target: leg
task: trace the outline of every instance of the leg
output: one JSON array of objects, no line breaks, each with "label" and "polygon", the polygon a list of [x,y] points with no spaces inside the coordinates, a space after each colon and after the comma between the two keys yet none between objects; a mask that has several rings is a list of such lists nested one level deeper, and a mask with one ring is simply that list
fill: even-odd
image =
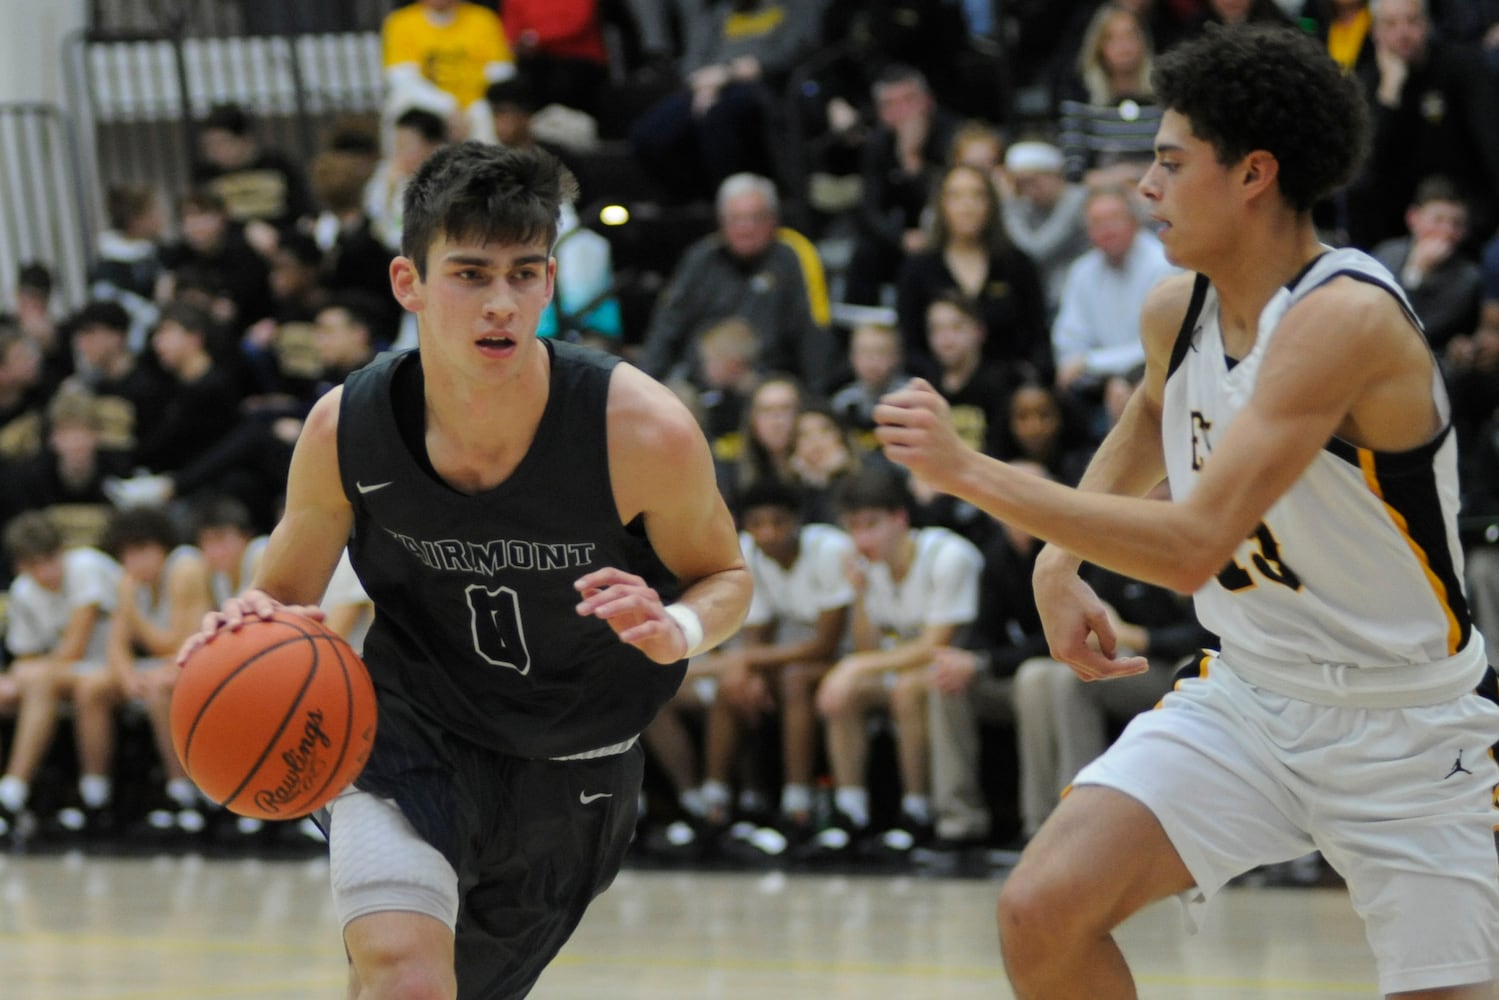
[{"label": "leg", "polygon": [[814,699],[817,684],[830,668],[826,663],[799,663],[789,665],[782,671],[779,680],[779,690],[782,719],[785,780],[788,784],[812,785],[814,776],[817,745],[817,728]]},{"label": "leg", "polygon": [[172,694],[178,674],[178,668],[173,663],[151,668],[146,679],[145,702],[155,745],[167,779],[171,780],[188,777],[177,756],[171,735],[170,711]]},{"label": "leg", "polygon": [[454,969],[454,941],[452,929],[426,914],[393,911],[374,913],[354,920],[344,930],[344,942],[350,958],[350,997],[359,1000],[446,1000],[457,997],[457,984]]},{"label": "leg", "polygon": [[1497,654],[1493,650],[1499,650],[1499,546],[1489,545],[1472,548],[1467,557],[1466,575],[1469,599],[1475,624],[1483,635],[1491,651],[1491,661]]},{"label": "leg", "polygon": [[[1057,786],[1051,794],[1059,794],[1083,766],[1101,754],[1107,745],[1107,720],[1102,701],[1107,683],[1090,684],[1084,681],[1063,664],[1053,661],[1034,661],[1049,662],[1050,668],[1045,673],[1045,681],[1049,686],[1052,734],[1056,753],[1054,777]],[[1120,684],[1134,678],[1118,678]]]},{"label": "leg", "polygon": [[1123,793],[1096,785],[1076,788],[1048,818],[1002,889],[997,912],[1005,967],[1019,998],[1128,998],[1136,995],[1132,977],[1110,933],[1119,923],[1149,903],[1192,887],[1194,881],[1154,815],[1140,802]]},{"label": "leg", "polygon": [[80,775],[106,776],[110,774],[116,735],[115,710],[121,699],[121,692],[111,673],[106,668],[77,678],[75,690],[75,736],[78,750]]},{"label": "leg", "polygon": [[440,852],[423,841],[393,802],[356,791],[341,796],[331,805],[331,873],[335,904],[344,927],[344,940],[350,963],[349,997],[359,1000],[451,1000],[457,996],[454,933],[459,905],[456,873]]},{"label": "leg", "polygon": [[684,720],[684,715],[689,712],[702,712],[703,706],[689,682],[682,687],[674,698],[661,711],[641,736],[645,746],[662,768],[678,796],[697,787],[701,778],[696,744]]},{"label": "leg", "polygon": [[1023,662],[1014,677],[1013,690],[1014,713],[1019,754],[1019,788],[1022,835],[1033,837],[1056,804],[1060,783],[1057,777],[1057,737],[1051,703],[1053,672],[1059,670],[1071,674],[1065,666],[1049,658],[1040,657]]},{"label": "leg", "polygon": [[13,666],[19,693],[19,706],[11,754],[5,774],[29,782],[39,766],[50,744],[55,731],[60,703],[65,692],[72,691],[67,666],[57,666],[46,660],[25,660]]},{"label": "leg", "polygon": [[929,743],[931,756],[930,775],[936,831],[939,837],[949,840],[981,840],[990,834],[991,818],[980,777],[981,738],[979,725],[981,713],[979,703],[1000,697],[1008,704],[1010,680],[981,677],[965,692],[948,696],[933,691],[928,698]]},{"label": "leg", "polygon": [[895,728],[902,783],[905,795],[927,797],[929,789],[930,757],[927,719],[929,682],[926,670],[910,670],[902,672],[891,695],[891,713]]}]

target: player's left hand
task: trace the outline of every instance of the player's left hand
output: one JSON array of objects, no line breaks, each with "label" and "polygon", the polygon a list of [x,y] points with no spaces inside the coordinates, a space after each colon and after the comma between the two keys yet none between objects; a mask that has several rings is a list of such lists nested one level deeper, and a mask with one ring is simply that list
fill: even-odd
[{"label": "player's left hand", "polygon": [[906,386],[883,397],[872,413],[877,423],[876,435],[887,457],[910,470],[920,480],[942,492],[950,492],[948,485],[954,483],[971,450],[960,440],[952,424],[950,409],[945,399],[926,381],[918,378],[910,381]]},{"label": "player's left hand", "polygon": [[578,615],[596,617],[607,623],[621,641],[638,649],[656,663],[675,663],[687,654],[686,638],[677,622],[667,614],[658,593],[640,577],[608,566],[575,580],[574,586],[584,597],[577,607]]}]

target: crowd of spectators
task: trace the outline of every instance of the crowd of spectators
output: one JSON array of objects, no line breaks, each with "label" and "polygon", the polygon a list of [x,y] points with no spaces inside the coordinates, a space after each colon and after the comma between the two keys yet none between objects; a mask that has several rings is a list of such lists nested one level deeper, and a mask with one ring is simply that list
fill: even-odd
[{"label": "crowd of spectators", "polygon": [[[111,186],[86,303],[56,302],[46,263],[15,275],[15,315],[0,317],[0,509],[9,610],[0,683],[0,836],[79,837],[129,821],[154,836],[257,835],[197,798],[158,732],[172,673],[157,668],[202,612],[250,580],[258,543],[275,523],[290,454],[311,403],[383,349],[417,346],[418,332],[389,295],[388,262],[400,252],[404,182],[437,147],[464,139],[548,148],[592,185],[562,223],[556,296],[540,332],[618,353],[677,390],[703,422],[758,590],[749,623],[727,648],[694,661],[679,697],[645,736],[654,763],[641,850],[676,858],[716,850],[762,858],[905,860],[1028,837],[1070,779],[1130,714],[1152,704],[1205,636],[1182,598],[1099,574],[1126,647],[1151,657],[1152,671],[1126,684],[1085,686],[1046,656],[1028,580],[1036,541],[902,477],[874,447],[872,407],[882,393],[918,374],[949,398],[960,434],[986,452],[1072,484],[1140,378],[1139,309],[1149,287],[1173,271],[1136,193],[1160,117],[1149,75],[1156,54],[1218,22],[1268,21],[1315,34],[1365,87],[1376,128],[1364,171],[1315,213],[1327,243],[1368,249],[1399,279],[1447,378],[1462,457],[1470,596],[1480,630],[1499,644],[1499,4],[1433,0],[1095,0],[1082,4],[822,0],[420,1],[393,10],[383,28],[387,98],[377,120],[339,126],[307,163],[264,144],[251,112],[218,105],[199,121],[190,188],[172,200],[150,182]],[[628,198],[641,227],[655,214],[713,220],[672,247],[672,265],[639,321],[620,305],[631,264],[597,205]],[[633,160],[633,171],[598,169],[602,133]],[[131,728],[160,752],[117,755],[115,728]],[[358,581],[340,587],[340,620],[358,620]],[[77,750],[53,746],[59,720],[71,724]]]}]

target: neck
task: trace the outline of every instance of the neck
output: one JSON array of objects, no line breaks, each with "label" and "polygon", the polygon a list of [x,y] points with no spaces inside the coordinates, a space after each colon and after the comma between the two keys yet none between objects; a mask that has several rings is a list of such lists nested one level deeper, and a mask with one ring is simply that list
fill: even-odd
[{"label": "neck", "polygon": [[965,357],[956,361],[947,367],[943,373],[943,380],[944,386],[952,390],[960,389],[969,381],[979,364],[979,357],[975,355]]},{"label": "neck", "polygon": [[897,545],[893,553],[886,562],[893,580],[902,580],[909,569],[914,558],[915,550],[914,532],[908,530]]},{"label": "neck", "polygon": [[469,455],[504,455],[528,447],[549,395],[550,365],[545,345],[536,341],[527,364],[503,385],[471,378],[468,373],[449,366],[424,365],[425,401],[429,437],[434,431]]},{"label": "neck", "polygon": [[1260,313],[1272,297],[1327,248],[1319,240],[1308,215],[1287,214],[1258,229],[1253,228],[1236,240],[1231,254],[1221,263],[1202,270],[1212,281],[1219,298],[1219,314],[1226,341],[1247,337],[1249,347],[1257,331]]}]

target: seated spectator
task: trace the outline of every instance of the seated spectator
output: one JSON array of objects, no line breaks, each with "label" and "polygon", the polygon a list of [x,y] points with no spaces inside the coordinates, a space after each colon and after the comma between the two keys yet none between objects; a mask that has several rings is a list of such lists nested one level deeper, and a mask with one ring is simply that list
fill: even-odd
[{"label": "seated spectator", "polygon": [[[852,626],[852,652],[840,659],[821,681],[816,697],[834,777],[837,824],[819,833],[808,850],[814,855],[847,856],[850,848],[900,860],[931,835],[934,819],[929,792],[928,698],[930,669],[936,649],[951,644],[959,629],[970,625],[976,616],[983,556],[969,541],[943,527],[912,528],[910,516],[913,500],[898,469],[871,465],[846,481],[837,501],[842,519],[860,557],[849,574],[855,596]],[[901,792],[899,818],[878,837],[870,838],[873,821],[867,783],[868,739],[867,717],[874,711],[888,712],[895,732]]]},{"label": "seated spectator", "polygon": [[821,44],[818,5],[777,0],[714,0],[691,27],[681,68],[687,86],[670,94],[639,117],[629,135],[636,154],[649,173],[660,181],[662,190],[675,196],[708,197],[731,175],[747,172],[769,174],[774,161],[766,143],[766,108],[781,94],[792,71]]},{"label": "seated spectator", "polygon": [[1316,36],[1326,43],[1329,55],[1347,72],[1368,73],[1371,69],[1376,54],[1371,34],[1372,19],[1368,0],[1307,0],[1302,13],[1302,23],[1313,22]]},{"label": "seated spectator", "polygon": [[1460,441],[1473,441],[1479,426],[1487,422],[1493,413],[1494,401],[1499,398],[1499,234],[1485,248],[1481,264],[1482,302],[1478,326],[1471,335],[1461,334],[1453,337],[1447,344],[1443,366],[1452,396],[1454,417]]},{"label": "seated spectator", "polygon": [[1059,307],[1068,269],[1089,247],[1085,214],[1087,191],[1083,185],[1070,183],[1064,178],[1064,154],[1052,144],[1035,141],[1014,143],[1007,151],[1002,175],[1004,182],[1002,204],[1003,219],[1008,236],[1018,249],[1032,260],[1039,272],[1046,298],[1048,323],[1053,319]]},{"label": "seated spectator", "polygon": [[791,458],[795,434],[795,418],[802,408],[803,394],[799,381],[783,374],[772,374],[762,379],[750,395],[736,449],[728,451],[717,457],[720,490],[731,509],[737,510],[738,497],[756,483],[769,479],[787,482],[793,478]]},{"label": "seated spectator", "polygon": [[725,825],[732,817],[732,776],[747,733],[761,729],[767,716],[780,721],[782,778],[777,822],[790,839],[801,842],[812,836],[813,791],[819,741],[819,727],[813,699],[818,684],[843,649],[854,592],[847,580],[847,567],[854,554],[853,543],[844,532],[828,524],[807,524],[800,517],[798,491],[788,485],[766,480],[743,495],[741,546],[755,582],[755,595],[738,644],[717,658],[717,694],[709,713],[707,727],[706,779],[700,789],[709,825]]},{"label": "seated spectator", "polygon": [[[995,455],[1006,461],[1028,461],[1046,470],[1050,478],[1069,486],[1076,485],[1092,454],[1091,441],[1097,438],[1088,433],[1087,421],[1074,402],[1052,384],[1036,378],[1029,378],[1012,388],[1004,402],[1003,418],[995,435]],[[1112,378],[1124,380],[1134,373]]]},{"label": "seated spectator", "polygon": [[830,403],[832,409],[844,423],[857,431],[864,448],[875,448],[873,409],[883,395],[904,384],[908,379],[903,362],[903,339],[900,330],[891,323],[868,321],[855,326],[849,339],[849,364],[854,379],[833,393]]},{"label": "seated spectator", "polygon": [[1107,376],[1128,372],[1145,360],[1139,336],[1139,314],[1147,293],[1158,281],[1177,270],[1168,262],[1160,240],[1141,226],[1128,191],[1115,186],[1089,192],[1085,212],[1091,249],[1076,261],[1068,273],[1058,314],[1053,324],[1051,338],[1057,365],[1057,385],[1082,396],[1096,395]]},{"label": "seated spectator", "polygon": [[439,115],[421,108],[411,108],[401,113],[395,120],[390,155],[378,162],[365,188],[364,209],[370,220],[374,234],[393,252],[400,251],[405,188],[411,177],[426,159],[449,140],[448,126]]},{"label": "seated spectator", "polygon": [[[64,702],[84,703],[94,688],[108,681],[105,665],[109,616],[114,612],[122,570],[116,562],[97,548],[65,548],[59,531],[40,511],[21,513],[4,527],[4,550],[18,573],[9,589],[5,643],[12,662],[0,680],[0,706],[16,707],[15,731],[0,786],[0,838],[13,841],[17,837],[33,791],[31,784],[50,748]],[[85,802],[98,801],[99,780],[108,770],[86,728],[75,729],[81,776],[80,795]]]},{"label": "seated spectator", "polygon": [[730,317],[715,324],[703,333],[697,343],[698,367],[702,374],[703,386],[700,390],[690,384],[673,382],[672,389],[689,398],[717,459],[731,459],[738,455],[743,443],[741,433],[750,399],[759,381],[756,365],[759,353],[759,338],[749,323],[739,317]]},{"label": "seated spectator", "polygon": [[214,607],[249,588],[269,536],[258,533],[248,507],[235,497],[221,495],[204,497],[194,504],[192,516],[193,539],[209,565],[210,586]]},{"label": "seated spectator", "polygon": [[127,309],[131,317],[132,344],[140,348],[157,316],[156,300],[165,272],[162,255],[165,221],[157,188],[144,182],[113,185],[106,193],[106,210],[109,228],[100,233],[95,262],[90,271],[90,292],[95,298],[116,301]]},{"label": "seated spectator", "polygon": [[541,105],[558,103],[596,116],[599,89],[607,82],[608,56],[603,33],[598,0],[504,0],[503,22],[519,73],[533,81]]},{"label": "seated spectator", "polygon": [[239,392],[232,374],[208,350],[212,324],[206,313],[190,305],[174,303],[165,307],[156,331],[152,334],[152,349],[168,380],[165,397],[159,402],[161,417],[148,434],[139,438],[136,456],[138,463],[153,472],[179,471],[208,452],[240,423]]},{"label": "seated spectator", "polygon": [[831,366],[832,336],[817,317],[826,303],[814,304],[802,261],[796,249],[778,234],[779,198],[769,179],[753,174],[737,174],[724,181],[717,196],[718,230],[689,245],[658,301],[645,334],[639,365],[649,374],[662,379],[680,378],[702,388],[702,373],[697,368],[693,348],[698,337],[713,324],[732,316],[742,318],[753,327],[761,343],[756,368],[761,372],[782,371],[792,373],[809,386],[818,386]]},{"label": "seated spectator", "polygon": [[985,121],[971,120],[959,127],[953,137],[948,166],[965,166],[973,168],[984,174],[997,186],[1004,161],[1006,150],[1005,137],[997,127]]},{"label": "seated spectator", "polygon": [[1289,16],[1275,0],[1206,0],[1205,8],[1197,18],[1187,23],[1187,35],[1198,33],[1206,29],[1208,25],[1266,24],[1288,26],[1293,25]]},{"label": "seated spectator", "polygon": [[240,224],[262,222],[281,230],[289,230],[297,221],[315,214],[303,171],[292,159],[279,151],[262,147],[249,113],[238,104],[221,104],[213,107],[198,125],[199,157],[192,170],[192,184],[210,189],[222,200],[231,220]]},{"label": "seated spectator", "polygon": [[44,511],[62,534],[65,546],[100,546],[105,525],[113,510],[103,487],[108,477],[126,474],[131,469],[129,452],[103,450],[98,402],[86,388],[67,382],[49,402],[46,415],[47,437],[44,447],[34,458],[15,464],[0,464],[6,494],[0,512],[5,519],[26,510]]},{"label": "seated spectator", "polygon": [[801,519],[808,523],[836,524],[839,516],[835,500],[842,483],[861,469],[867,462],[884,463],[883,457],[876,452],[866,452],[858,443],[853,431],[825,403],[804,403],[795,420],[790,464],[793,476],[792,484],[801,491]]},{"label": "seated spectator", "polygon": [[985,359],[984,347],[988,332],[977,305],[956,290],[951,289],[938,293],[926,308],[926,327],[930,356],[935,359],[937,369],[933,383],[951,408],[954,427],[966,444],[986,454],[998,455],[1005,421],[1005,407],[1012,388],[1021,381],[1028,366],[1004,366]]},{"label": "seated spectator", "polygon": [[39,345],[17,327],[4,319],[0,319],[0,460],[15,461],[29,459],[40,451],[43,438],[43,412],[48,394],[41,382],[41,355]]},{"label": "seated spectator", "polygon": [[15,310],[14,321],[24,335],[34,344],[40,360],[38,375],[41,394],[49,396],[57,386],[73,372],[73,359],[63,336],[54,300],[55,281],[51,268],[38,262],[29,262],[19,265],[15,290]]},{"label": "seated spectator", "polygon": [[133,319],[118,302],[103,300],[87,303],[70,321],[73,349],[77,366],[76,375],[65,385],[77,385],[93,393],[101,450],[134,460],[139,436],[151,433],[160,414],[165,385],[158,369],[142,363],[128,342]]},{"label": "seated spectator", "polygon": [[381,35],[386,88],[385,119],[390,122],[414,107],[434,113],[447,121],[449,134],[457,140],[469,136],[470,123],[464,112],[482,99],[487,84],[515,75],[514,60],[500,19],[492,8],[465,0],[419,0],[393,10],[382,22]]},{"label": "seated spectator", "polygon": [[871,87],[880,125],[867,135],[861,154],[862,202],[857,217],[858,233],[853,255],[848,267],[844,300],[856,304],[881,305],[885,287],[894,284],[906,256],[927,249],[928,240],[921,221],[937,179],[946,166],[959,121],[952,113],[938,107],[923,73],[911,67],[897,64],[886,67]]},{"label": "seated spectator", "polygon": [[1052,369],[1051,346],[1046,327],[1046,303],[1035,264],[1012,244],[1004,230],[998,193],[987,174],[965,165],[949,167],[934,188],[930,247],[907,257],[898,278],[897,311],[903,335],[905,364],[916,374],[935,374],[940,366],[928,341],[929,306],[941,294],[954,292],[971,303],[988,335],[982,342],[984,360],[1007,370],[1023,365],[1046,373]]},{"label": "seated spectator", "polygon": [[[171,737],[170,702],[179,671],[175,656],[187,637],[196,631],[211,607],[208,566],[199,550],[179,543],[177,526],[162,509],[138,508],[118,512],[107,530],[105,547],[124,569],[109,633],[107,682],[79,704],[77,724],[95,733],[102,762],[113,757],[116,709],[127,703],[139,703],[147,714],[165,781],[162,789],[148,799],[145,823],[154,834],[197,834],[205,828],[202,801],[179,760]],[[97,829],[104,817],[110,791],[105,768],[104,799],[84,797],[77,825],[86,832]]]},{"label": "seated spectator", "polygon": [[318,155],[312,165],[313,190],[323,212],[314,231],[317,246],[321,253],[319,285],[331,295],[354,291],[380,307],[374,319],[378,339],[387,344],[394,339],[401,312],[391,293],[389,267],[395,253],[375,231],[374,222],[364,206],[363,198],[373,174],[367,158],[357,153],[328,152]]},{"label": "seated spectator", "polygon": [[204,188],[190,191],[180,200],[181,238],[163,248],[163,261],[170,276],[162,291],[170,300],[183,297],[189,284],[202,286],[212,297],[211,316],[216,321],[240,330],[274,313],[274,306],[270,289],[268,260],[248,243],[243,226],[233,221],[222,198],[211,190]]},{"label": "seated spectator", "polygon": [[1069,181],[1085,182],[1091,186],[1137,184],[1154,155],[1154,142],[1162,111],[1155,101],[1150,79],[1153,62],[1153,48],[1141,17],[1131,9],[1107,2],[1098,8],[1087,30],[1079,53],[1075,78],[1063,91],[1059,108],[1061,119],[1059,142],[1065,157],[1064,174]]},{"label": "seated spectator", "polygon": [[1381,242],[1372,255],[1397,277],[1424,329],[1427,341],[1441,355],[1455,336],[1471,333],[1478,325],[1482,296],[1482,280],[1479,266],[1464,256],[1461,248],[1467,234],[1468,213],[1465,202],[1455,186],[1447,178],[1438,176],[1422,181],[1406,214],[1407,235]]},{"label": "seated spectator", "polygon": [[[937,853],[955,861],[955,853],[983,845],[998,833],[982,773],[981,723],[1014,723],[1013,689],[1015,672],[1021,664],[1048,649],[1032,587],[1032,570],[1042,545],[1032,536],[1002,523],[984,545],[977,611],[972,628],[934,650],[930,672],[930,730],[931,772]],[[1021,835],[1033,833],[1050,804],[1030,805],[1036,793],[1023,782],[1020,789]],[[1021,462],[1017,467],[1044,477],[1043,467]]]},{"label": "seated spectator", "polygon": [[1438,174],[1450,177],[1469,206],[1471,252],[1499,220],[1499,131],[1493,127],[1493,109],[1499,106],[1499,82],[1477,50],[1453,44],[1433,34],[1425,0],[1371,0],[1372,35],[1377,58],[1359,75],[1371,103],[1374,124],[1370,154],[1358,179],[1349,187],[1346,197],[1346,224],[1352,244],[1366,248],[1402,233],[1403,215],[1422,179]]}]

